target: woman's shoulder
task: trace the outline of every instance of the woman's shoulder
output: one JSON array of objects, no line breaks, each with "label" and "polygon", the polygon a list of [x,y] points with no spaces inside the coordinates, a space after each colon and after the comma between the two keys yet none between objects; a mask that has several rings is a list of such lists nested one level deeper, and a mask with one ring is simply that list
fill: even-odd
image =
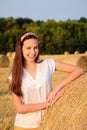
[{"label": "woman's shoulder", "polygon": [[50,58],[46,58],[48,59],[41,59],[37,60],[37,64],[38,63],[50,62],[54,61],[54,59]]},{"label": "woman's shoulder", "polygon": [[50,71],[51,69],[52,73],[55,69],[55,61],[53,59],[49,58],[41,60],[40,59],[39,64],[40,66],[38,67],[44,68],[42,69],[49,68]]},{"label": "woman's shoulder", "polygon": [[51,58],[47,58],[46,60],[45,58],[45,62],[50,63],[55,62],[54,59]]},{"label": "woman's shoulder", "polygon": [[48,59],[40,59],[38,63],[45,64],[54,64],[55,63],[54,59],[50,58],[46,58]]}]

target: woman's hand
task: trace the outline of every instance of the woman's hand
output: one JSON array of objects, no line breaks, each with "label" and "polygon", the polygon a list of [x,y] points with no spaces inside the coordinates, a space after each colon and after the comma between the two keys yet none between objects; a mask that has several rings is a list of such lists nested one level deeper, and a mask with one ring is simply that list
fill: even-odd
[{"label": "woman's hand", "polygon": [[52,104],[57,101],[60,97],[62,97],[64,93],[64,89],[62,89],[56,93],[53,89],[52,93],[51,91],[47,99],[48,102]]},{"label": "woman's hand", "polygon": [[56,95],[55,91],[51,91],[48,96],[47,101],[47,102],[52,103],[53,100],[55,99]]},{"label": "woman's hand", "polygon": [[61,97],[63,96],[64,92],[64,88],[62,89],[57,93],[53,102],[54,103]]}]

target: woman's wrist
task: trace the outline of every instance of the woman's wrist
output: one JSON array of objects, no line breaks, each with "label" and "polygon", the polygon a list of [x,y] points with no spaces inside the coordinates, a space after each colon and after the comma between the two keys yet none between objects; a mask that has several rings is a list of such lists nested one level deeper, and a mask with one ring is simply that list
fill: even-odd
[{"label": "woman's wrist", "polygon": [[43,109],[45,109],[51,105],[50,103],[46,101],[47,102],[43,102],[42,105]]},{"label": "woman's wrist", "polygon": [[48,102],[46,102],[46,108],[50,106],[51,104]]},{"label": "woman's wrist", "polygon": [[57,93],[62,89],[60,88],[62,87],[58,86],[54,89],[55,93]]}]

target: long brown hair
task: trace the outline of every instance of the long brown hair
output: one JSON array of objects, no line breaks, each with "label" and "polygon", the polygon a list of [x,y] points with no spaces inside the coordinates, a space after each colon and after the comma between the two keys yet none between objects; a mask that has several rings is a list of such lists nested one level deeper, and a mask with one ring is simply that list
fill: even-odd
[{"label": "long brown hair", "polygon": [[[10,90],[14,93],[19,96],[23,96],[22,90],[21,89],[22,79],[22,75],[23,71],[22,73],[22,68],[24,64],[24,58],[22,52],[22,50],[23,42],[28,39],[33,39],[31,38],[39,40],[38,39],[38,37],[36,36],[37,35],[31,32],[24,32],[24,33],[20,35],[18,40],[16,44],[16,51],[14,60],[12,70],[12,81],[10,86]],[[36,62],[39,58],[39,53],[35,60]]]}]

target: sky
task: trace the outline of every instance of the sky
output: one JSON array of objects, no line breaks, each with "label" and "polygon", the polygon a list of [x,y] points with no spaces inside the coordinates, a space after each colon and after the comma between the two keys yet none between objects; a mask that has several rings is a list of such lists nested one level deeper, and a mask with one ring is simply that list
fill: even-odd
[{"label": "sky", "polygon": [[0,0],[0,18],[5,18],[9,17],[18,18],[18,17],[27,18],[31,19],[35,21],[40,20],[47,21],[48,19],[52,19],[56,21],[60,21],[60,20],[64,21],[69,19],[74,20],[78,20],[82,17],[83,17],[87,18],[87,0]]}]

